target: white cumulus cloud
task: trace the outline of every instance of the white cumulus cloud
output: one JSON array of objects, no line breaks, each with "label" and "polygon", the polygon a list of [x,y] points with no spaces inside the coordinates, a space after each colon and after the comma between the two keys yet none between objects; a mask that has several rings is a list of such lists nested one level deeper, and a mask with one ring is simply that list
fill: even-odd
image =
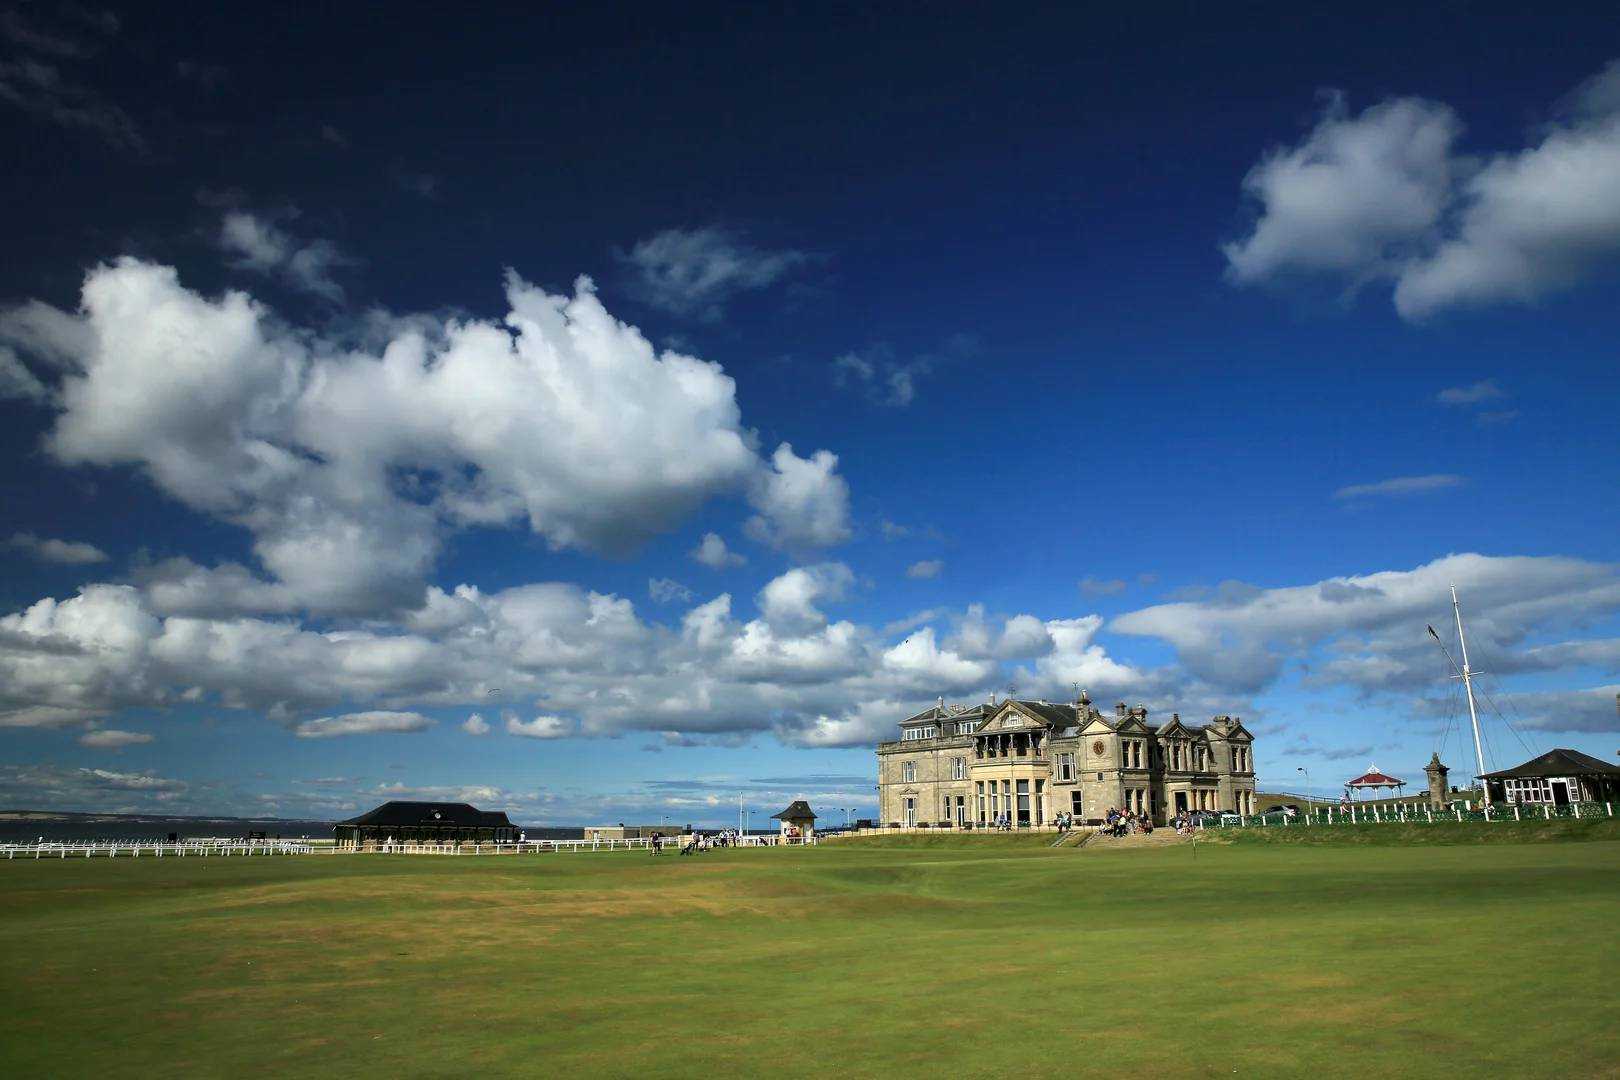
[{"label": "white cumulus cloud", "polygon": [[744,565],[747,561],[745,556],[731,551],[722,537],[715,532],[708,532],[690,553],[692,559],[714,570],[722,570],[730,567]]},{"label": "white cumulus cloud", "polygon": [[411,733],[423,731],[432,726],[432,720],[418,713],[383,710],[375,710],[313,719],[301,722],[294,731],[299,738],[318,738],[385,733]]},{"label": "white cumulus cloud", "polygon": [[505,725],[508,734],[535,739],[556,739],[568,737],[577,733],[577,725],[567,718],[551,715],[538,715],[527,721],[521,720],[515,716],[508,716]]},{"label": "white cumulus cloud", "polygon": [[1232,280],[1245,284],[1303,273],[1331,276],[1354,288],[1377,278],[1394,282],[1394,304],[1403,317],[1417,320],[1447,308],[1500,302],[1529,303],[1577,284],[1620,259],[1620,60],[1576,89],[1552,121],[1541,126],[1532,145],[1475,159],[1456,148],[1463,125],[1448,106],[1415,98],[1393,98],[1352,117],[1341,96],[1334,96],[1319,122],[1299,144],[1269,152],[1247,175],[1243,188],[1260,209],[1252,232],[1223,248]]},{"label": "white cumulus cloud", "polygon": [[260,582],[187,571],[179,588],[194,593],[220,586],[254,610],[377,613],[414,608],[449,530],[523,524],[558,548],[623,553],[681,521],[712,496],[745,493],[758,512],[749,527],[768,542],[792,549],[836,543],[848,535],[848,490],[826,450],[801,459],[785,443],[765,462],[741,422],[733,382],[717,365],[675,352],[657,353],[637,330],[611,317],[584,278],[570,295],[551,295],[510,274],[506,283],[507,314],[501,323],[413,316],[372,322],[381,347],[367,347],[287,326],[244,292],[209,299],[184,287],[173,269],[126,258],[88,273],[78,316],[33,303],[0,314],[0,336],[61,369],[60,411],[45,447],[61,465],[137,466],[165,493],[193,508],[247,529],[267,578]]},{"label": "white cumulus cloud", "polygon": [[746,523],[747,534],[759,541],[789,551],[838,545],[849,538],[849,495],[846,481],[836,473],[837,457],[829,451],[819,450],[809,458],[798,457],[790,444],[782,443],[772,456],[770,470],[760,474],[750,497],[759,512]]}]

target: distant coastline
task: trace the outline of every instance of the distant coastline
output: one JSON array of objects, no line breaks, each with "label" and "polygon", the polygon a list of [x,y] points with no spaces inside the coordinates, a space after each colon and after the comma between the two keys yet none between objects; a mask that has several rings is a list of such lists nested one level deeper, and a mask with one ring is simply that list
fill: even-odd
[{"label": "distant coastline", "polygon": [[[239,837],[258,832],[269,838],[331,838],[333,820],[183,815],[131,814],[10,809],[0,811],[0,843],[32,842],[42,837],[47,841],[107,839],[166,839],[171,833],[181,837]],[[529,839],[577,839],[583,836],[583,827],[518,826]]]}]

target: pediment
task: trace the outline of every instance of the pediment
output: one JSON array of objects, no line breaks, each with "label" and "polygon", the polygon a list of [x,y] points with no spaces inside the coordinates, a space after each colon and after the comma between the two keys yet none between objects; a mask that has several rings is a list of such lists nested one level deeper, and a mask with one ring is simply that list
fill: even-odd
[{"label": "pediment", "polygon": [[981,730],[988,731],[1016,731],[1027,730],[1046,726],[1044,722],[1032,716],[1009,703],[1003,710],[988,722]]},{"label": "pediment", "polygon": [[1100,715],[1093,715],[1080,729],[1080,734],[1085,735],[1095,732],[1099,734],[1104,733],[1112,734],[1115,730],[1114,726]]}]

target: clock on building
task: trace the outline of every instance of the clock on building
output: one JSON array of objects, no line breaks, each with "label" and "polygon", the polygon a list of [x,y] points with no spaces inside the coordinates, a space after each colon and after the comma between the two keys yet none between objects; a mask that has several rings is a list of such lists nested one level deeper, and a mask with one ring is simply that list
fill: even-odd
[{"label": "clock on building", "polygon": [[1094,756],[1101,756],[1105,751],[1105,744],[1100,740],[1093,742],[1092,749]]}]

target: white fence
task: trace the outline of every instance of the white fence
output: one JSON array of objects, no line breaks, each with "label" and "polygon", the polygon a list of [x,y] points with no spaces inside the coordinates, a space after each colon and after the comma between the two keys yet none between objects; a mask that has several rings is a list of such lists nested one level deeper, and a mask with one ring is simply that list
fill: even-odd
[{"label": "white fence", "polygon": [[46,858],[57,859],[107,857],[215,857],[299,854],[309,854],[315,850],[313,845],[302,841],[244,841],[122,842],[73,842],[0,845],[0,853],[8,860],[19,858]]},{"label": "white fence", "polygon": [[[338,853],[421,854],[458,856],[505,855],[647,850],[652,846],[652,838],[594,838],[575,840],[532,840],[496,843],[432,843],[373,841],[332,849]],[[724,846],[754,848],[814,844],[816,839],[793,838],[789,839],[776,835],[733,838]],[[663,851],[677,852],[691,841],[690,835],[664,837],[660,846]],[[718,849],[719,844],[711,844],[710,850]]]},{"label": "white fence", "polygon": [[[470,855],[476,856],[650,850],[651,838],[603,838],[576,840],[544,840],[498,843],[462,843],[368,842],[357,847],[345,847],[299,841],[228,841],[220,840],[165,842],[134,841],[56,842],[0,845],[0,857],[6,860],[133,857],[219,857],[275,855],[364,853],[387,854]],[[732,838],[726,846],[755,848],[815,844],[815,838],[785,838],[775,834]],[[690,842],[691,836],[664,837],[661,850],[675,853]]]},{"label": "white fence", "polygon": [[1465,801],[1438,808],[1428,804],[1380,804],[1316,807],[1313,812],[1292,818],[1276,808],[1259,815],[1221,814],[1217,820],[1209,823],[1227,827],[1271,827],[1297,825],[1329,826],[1398,823],[1439,823],[1548,821],[1561,818],[1588,819],[1615,816],[1614,804],[1590,802],[1563,805],[1510,803],[1477,806]]}]

